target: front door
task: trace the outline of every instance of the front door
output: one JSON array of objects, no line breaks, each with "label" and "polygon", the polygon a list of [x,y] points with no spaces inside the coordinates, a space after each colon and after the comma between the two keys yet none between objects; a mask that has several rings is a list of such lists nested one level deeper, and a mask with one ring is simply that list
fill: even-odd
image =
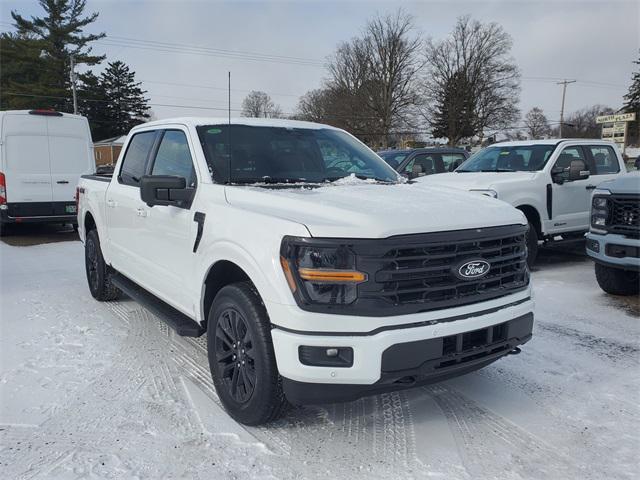
[{"label": "front door", "polygon": [[[589,215],[591,190],[590,186],[591,179],[567,181],[561,184],[552,182],[552,216],[551,223],[553,232],[558,233],[582,230],[587,230],[589,226]],[[560,153],[553,167],[567,169],[573,160],[582,160],[585,165],[589,166],[583,147],[579,146],[568,146]]]},{"label": "front door", "polygon": [[[194,312],[188,284],[194,281],[193,277],[195,256],[193,251],[198,225],[194,220],[194,211],[188,204],[183,207],[155,205],[151,207],[143,205],[144,214],[141,218],[141,228],[139,233],[144,239],[141,243],[143,250],[139,253],[147,262],[147,268],[150,275],[146,285],[156,293],[165,298],[170,298],[173,306],[192,316]],[[160,134],[157,152],[150,161],[149,175],[171,175],[185,178],[188,188],[196,189],[198,182],[193,160],[194,156],[188,142],[187,131],[178,128],[164,130]]]}]

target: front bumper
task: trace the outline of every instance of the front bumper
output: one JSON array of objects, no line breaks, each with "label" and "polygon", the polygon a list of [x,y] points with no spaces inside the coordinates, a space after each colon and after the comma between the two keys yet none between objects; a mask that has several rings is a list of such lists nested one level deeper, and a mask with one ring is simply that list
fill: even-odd
[{"label": "front bumper", "polygon": [[611,252],[623,250],[615,247],[628,247],[629,252],[633,251],[637,252],[640,247],[640,240],[617,234],[597,234],[593,232],[589,232],[586,236],[586,252],[594,261],[610,267],[640,271],[640,256],[612,256]]},{"label": "front bumper", "polygon": [[[428,324],[412,323],[405,329],[401,324],[379,331],[342,334],[338,332],[329,333],[313,332],[304,333],[276,327],[271,331],[279,373],[284,379],[285,392],[292,403],[320,403],[335,400],[351,399],[385,390],[394,390],[429,383],[465,373],[489,364],[530,339],[533,321],[533,301],[529,296],[496,309],[486,310],[486,304],[475,304],[476,309],[465,317],[440,323],[433,321]],[[331,367],[306,365],[301,362],[299,350],[301,346],[333,348],[353,348],[353,364],[349,367]],[[469,351],[444,350],[445,339],[509,323],[518,320],[500,339],[493,342],[476,342]],[[392,350],[401,358],[405,357],[413,362],[390,364],[388,358]],[[348,322],[349,317],[341,316],[342,322]],[[277,320],[272,317],[272,322],[277,324]],[[440,315],[447,317],[441,310]]]}]

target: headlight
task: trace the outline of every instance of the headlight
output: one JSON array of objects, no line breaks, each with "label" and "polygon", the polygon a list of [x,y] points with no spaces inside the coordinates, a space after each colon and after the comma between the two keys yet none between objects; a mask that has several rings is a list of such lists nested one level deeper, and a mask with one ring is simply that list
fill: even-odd
[{"label": "headlight", "polygon": [[357,270],[355,256],[348,246],[328,240],[285,237],[282,243],[280,261],[289,286],[297,300],[306,303],[328,305],[346,305],[355,301],[357,297],[357,284],[367,281],[367,275]]},{"label": "headlight", "polygon": [[591,219],[591,226],[596,229],[601,230],[607,225],[610,213],[610,204],[606,194],[599,192],[592,197]]},{"label": "headlight", "polygon": [[473,192],[478,193],[494,198],[498,198],[498,192],[492,189],[472,189],[469,191]]}]

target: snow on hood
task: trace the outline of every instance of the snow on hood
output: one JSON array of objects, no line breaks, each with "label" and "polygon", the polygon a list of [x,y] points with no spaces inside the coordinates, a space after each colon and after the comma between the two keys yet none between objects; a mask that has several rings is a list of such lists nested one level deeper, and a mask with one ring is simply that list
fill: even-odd
[{"label": "snow on hood", "polygon": [[462,173],[453,172],[449,173],[437,174],[419,177],[416,181],[422,184],[447,186],[457,188],[464,190],[479,189],[489,189],[498,184],[528,181],[532,180],[538,172],[464,172]]},{"label": "snow on hood", "polygon": [[334,184],[317,188],[293,188],[281,189],[235,186],[226,188],[227,200],[231,205],[267,215],[273,215],[305,225],[313,237],[366,238],[383,238],[395,235],[455,230],[514,224],[525,224],[526,220],[520,211],[501,201],[475,194],[445,188],[411,184],[372,184],[368,182],[345,182],[348,184]]}]

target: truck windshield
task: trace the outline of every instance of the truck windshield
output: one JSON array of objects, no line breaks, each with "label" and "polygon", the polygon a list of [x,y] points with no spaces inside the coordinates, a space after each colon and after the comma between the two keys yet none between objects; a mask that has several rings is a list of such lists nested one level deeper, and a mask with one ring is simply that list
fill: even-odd
[{"label": "truck windshield", "polygon": [[529,145],[525,146],[492,146],[481,150],[472,156],[455,170],[457,172],[502,172],[525,171],[536,171],[542,169],[555,148],[555,145]]},{"label": "truck windshield", "polygon": [[398,182],[398,175],[382,159],[348,134],[338,130],[251,126],[239,125],[208,125],[197,127],[200,140],[214,180],[219,183],[314,183],[329,182],[351,176],[383,182]]}]

